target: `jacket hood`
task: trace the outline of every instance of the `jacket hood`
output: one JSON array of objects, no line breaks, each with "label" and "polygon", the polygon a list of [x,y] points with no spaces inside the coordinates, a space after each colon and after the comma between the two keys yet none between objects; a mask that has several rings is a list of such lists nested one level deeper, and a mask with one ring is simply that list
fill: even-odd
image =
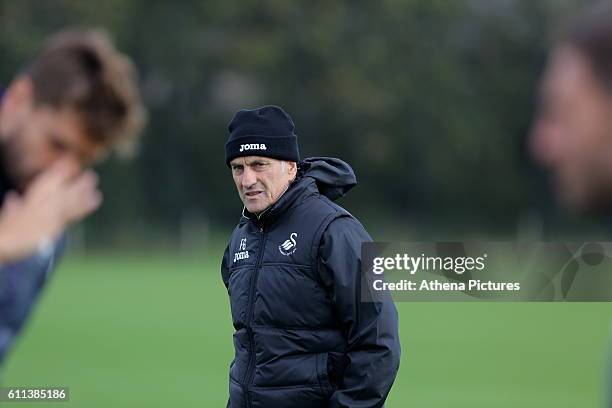
[{"label": "jacket hood", "polygon": [[356,177],[354,172],[350,165],[340,159],[327,157],[313,157],[302,160],[299,164],[299,175],[303,177],[309,177],[314,179],[320,194],[324,195],[333,201],[342,197],[357,184]]}]

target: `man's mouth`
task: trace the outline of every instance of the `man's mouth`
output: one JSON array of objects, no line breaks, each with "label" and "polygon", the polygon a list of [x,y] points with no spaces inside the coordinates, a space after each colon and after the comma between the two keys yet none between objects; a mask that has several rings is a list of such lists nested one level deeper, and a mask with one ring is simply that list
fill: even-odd
[{"label": "man's mouth", "polygon": [[258,196],[258,195],[262,193],[262,191],[253,191],[251,192],[246,192],[245,195],[248,198],[254,198]]}]

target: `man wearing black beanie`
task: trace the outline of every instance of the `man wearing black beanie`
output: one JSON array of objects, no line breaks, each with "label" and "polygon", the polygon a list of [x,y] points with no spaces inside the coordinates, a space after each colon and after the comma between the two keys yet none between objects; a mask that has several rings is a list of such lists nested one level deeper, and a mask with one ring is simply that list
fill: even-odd
[{"label": "man wearing black beanie", "polygon": [[399,368],[400,349],[397,312],[392,302],[360,302],[361,244],[372,240],[364,228],[351,214],[333,202],[357,184],[354,172],[348,164],[336,158],[311,158],[300,161],[294,123],[288,114],[277,106],[266,106],[258,109],[237,111],[230,124],[225,158],[244,206],[241,219],[232,234],[222,260],[222,277],[229,294],[234,328],[235,357],[230,366],[228,407],[276,408],[339,407],[383,407]]}]

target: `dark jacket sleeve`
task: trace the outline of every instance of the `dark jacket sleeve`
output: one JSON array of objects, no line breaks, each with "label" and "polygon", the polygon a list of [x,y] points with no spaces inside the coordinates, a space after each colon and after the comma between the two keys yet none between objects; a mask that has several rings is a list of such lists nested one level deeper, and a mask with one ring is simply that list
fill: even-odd
[{"label": "dark jacket sleeve", "polygon": [[66,238],[63,234],[47,252],[39,252],[21,260],[0,266],[0,365],[26,322],[53,270],[64,252],[66,244]]},{"label": "dark jacket sleeve", "polygon": [[[229,244],[225,249],[221,264],[221,273],[223,282],[225,286],[225,287],[229,289]],[[230,406],[231,401],[229,397],[225,408],[229,408]]]},{"label": "dark jacket sleeve", "polygon": [[383,302],[361,302],[361,242],[370,242],[371,238],[359,222],[351,217],[341,217],[331,222],[322,237],[319,249],[319,273],[323,282],[331,296],[337,317],[346,337],[348,346],[346,368],[340,380],[338,388],[331,397],[330,407],[371,408],[383,406],[398,371],[400,358],[400,347],[398,331],[398,315],[394,304],[391,300]]},{"label": "dark jacket sleeve", "polygon": [[222,259],[221,268],[221,273],[223,282],[227,289],[228,287],[229,289],[229,245],[225,248],[224,254]]}]

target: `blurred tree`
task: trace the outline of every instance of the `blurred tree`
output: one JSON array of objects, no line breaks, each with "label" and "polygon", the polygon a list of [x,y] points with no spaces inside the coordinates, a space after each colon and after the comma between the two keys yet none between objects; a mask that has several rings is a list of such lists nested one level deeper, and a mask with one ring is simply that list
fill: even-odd
[{"label": "blurred tree", "polygon": [[423,0],[267,2],[112,0],[103,3],[72,0],[0,0],[0,80],[6,84],[33,54],[46,35],[69,26],[104,26],[139,66],[143,91],[150,110],[150,121],[139,156],[132,162],[110,161],[101,168],[106,206],[87,223],[97,232],[88,236],[89,241],[110,243],[145,232],[148,239],[179,234],[183,219],[210,219],[214,224],[228,226],[237,220],[241,207],[223,160],[227,123],[237,109],[265,104],[280,104],[294,116],[303,156],[322,155],[341,157],[354,166],[361,184],[345,201],[346,206],[370,222],[440,223],[451,229],[461,226],[478,231],[492,227],[511,232],[520,214],[546,196],[534,194],[533,171],[527,167],[523,144],[529,126],[537,77],[542,67],[551,28],[559,16],[577,8],[579,1],[463,1]]}]

